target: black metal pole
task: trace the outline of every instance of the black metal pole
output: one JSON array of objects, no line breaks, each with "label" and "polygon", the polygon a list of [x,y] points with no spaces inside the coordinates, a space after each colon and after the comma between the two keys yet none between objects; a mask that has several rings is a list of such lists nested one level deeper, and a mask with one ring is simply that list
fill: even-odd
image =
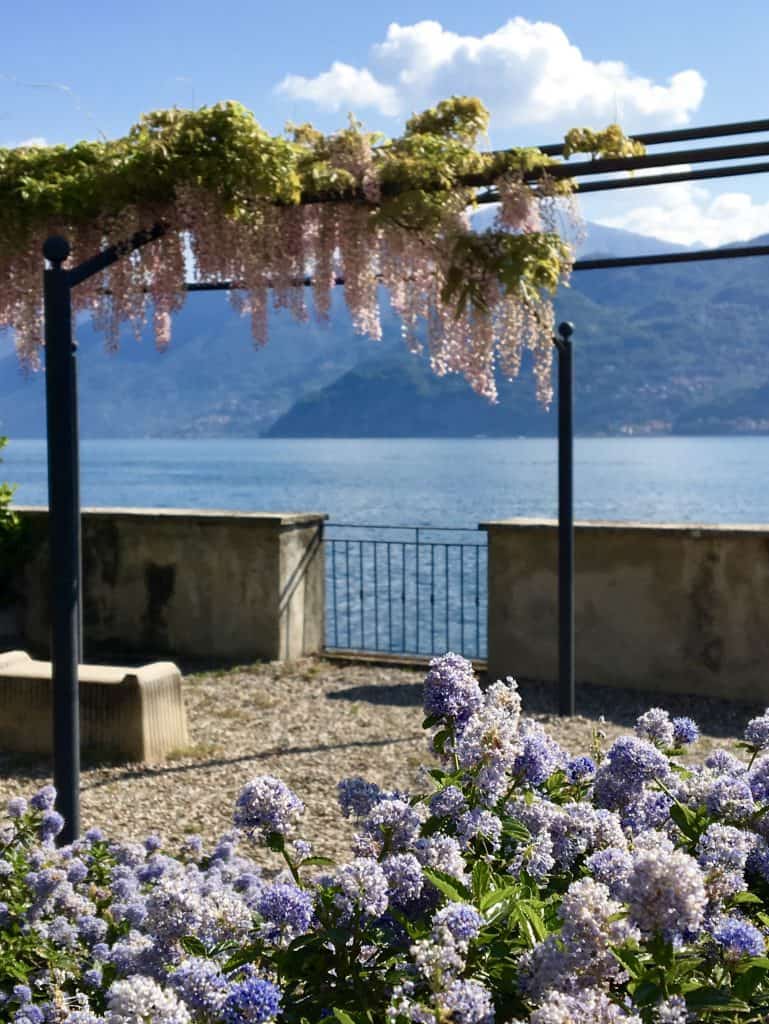
[{"label": "black metal pole", "polygon": [[52,266],[44,271],[45,328],[51,594],[51,642],[53,706],[54,783],[57,791],[57,808],[66,821],[59,840],[66,844],[78,837],[80,829],[79,794],[80,754],[78,665],[80,653],[80,590],[81,568],[76,362],[72,336],[71,285],[68,272],[61,266],[71,249],[65,238],[51,237],[44,243],[43,254]]},{"label": "black metal pole", "polygon": [[574,608],[574,536],[573,491],[573,353],[571,338],[574,329],[572,324],[565,322],[560,324],[555,342],[558,352],[558,553],[559,715],[570,716],[575,715]]}]

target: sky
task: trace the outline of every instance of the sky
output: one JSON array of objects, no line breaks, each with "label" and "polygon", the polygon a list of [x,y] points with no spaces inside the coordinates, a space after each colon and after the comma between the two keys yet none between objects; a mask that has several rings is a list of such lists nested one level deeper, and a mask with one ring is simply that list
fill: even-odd
[{"label": "sky", "polygon": [[[553,143],[573,126],[602,127],[617,119],[628,132],[769,118],[769,72],[765,54],[769,30],[769,4],[764,0],[734,0],[730,6],[714,0],[539,2],[460,4],[455,0],[373,3],[242,0],[133,0],[129,3],[37,0],[34,4],[0,0],[0,147],[35,142],[51,144],[122,135],[143,112],[170,106],[196,107],[226,99],[240,100],[273,132],[289,121],[311,121],[326,132],[344,126],[348,111],[384,134],[398,135],[407,116],[453,94],[478,95],[491,111],[491,128],[483,148]],[[714,182],[678,184],[583,198],[582,209],[588,219],[683,244],[719,245],[769,232],[769,174]]]}]

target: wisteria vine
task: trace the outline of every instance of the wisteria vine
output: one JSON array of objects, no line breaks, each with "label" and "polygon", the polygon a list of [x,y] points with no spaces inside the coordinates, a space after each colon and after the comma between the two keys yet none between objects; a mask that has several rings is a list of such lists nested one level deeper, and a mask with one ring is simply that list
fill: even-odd
[{"label": "wisteria vine", "polygon": [[[557,230],[557,204],[572,201],[572,180],[547,173],[556,161],[533,148],[481,154],[475,144],[488,125],[488,113],[476,98],[455,97],[409,119],[401,138],[385,139],[351,119],[348,128],[326,137],[308,125],[291,125],[283,136],[270,136],[242,105],[229,101],[195,111],[174,109],[145,114],[124,138],[65,146],[0,149],[0,328],[12,329],[21,361],[37,368],[42,344],[41,247],[50,234],[66,235],[72,248],[70,266],[159,223],[165,231],[160,239],[129,254],[73,291],[75,311],[90,311],[109,348],[116,348],[122,326],[128,322],[138,335],[150,318],[159,348],[170,343],[172,314],[184,304],[187,273],[202,282],[233,282],[232,302],[250,320],[256,344],[266,343],[269,305],[288,309],[301,321],[309,316],[304,278],[313,275],[312,302],[317,317],[327,319],[335,277],[344,276],[346,300],[356,332],[381,337],[379,297],[383,285],[412,350],[422,349],[421,321],[434,372],[463,374],[477,393],[496,400],[495,371],[511,379],[519,372],[523,351],[531,350],[539,398],[549,402],[553,327],[552,294],[568,279],[573,253]],[[639,152],[615,124],[602,133],[578,129],[567,135],[565,151],[618,156]],[[475,234],[467,216],[478,182],[498,189],[499,213],[492,229]]]}]

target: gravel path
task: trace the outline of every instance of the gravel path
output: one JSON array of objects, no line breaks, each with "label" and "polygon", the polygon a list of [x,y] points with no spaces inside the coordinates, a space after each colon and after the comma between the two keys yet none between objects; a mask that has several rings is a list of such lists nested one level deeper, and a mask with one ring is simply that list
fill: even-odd
[{"label": "gravel path", "polygon": [[[241,786],[254,775],[268,773],[282,777],[307,803],[304,835],[314,841],[317,853],[342,859],[347,853],[351,830],[337,810],[334,785],[342,776],[361,775],[386,787],[410,788],[420,783],[420,765],[428,763],[429,754],[421,725],[421,686],[424,670],[310,658],[292,664],[266,663],[217,671],[189,672],[183,680],[192,745],[160,766],[85,764],[82,776],[82,818],[84,826],[98,825],[117,838],[141,838],[150,833],[160,833],[172,848],[185,833],[198,833],[210,841],[230,827],[233,802]],[[631,727],[636,716],[653,703],[666,707],[674,714],[691,714],[704,732],[692,755],[699,760],[713,747],[733,748],[748,719],[764,708],[691,697],[657,695],[581,685],[578,692],[579,717],[561,720],[555,713],[555,688],[548,684],[521,682],[525,712],[540,721],[560,743],[573,753],[588,751],[597,726],[605,735],[603,745]],[[0,753],[0,806],[10,795],[27,794],[51,779],[50,761]]]}]

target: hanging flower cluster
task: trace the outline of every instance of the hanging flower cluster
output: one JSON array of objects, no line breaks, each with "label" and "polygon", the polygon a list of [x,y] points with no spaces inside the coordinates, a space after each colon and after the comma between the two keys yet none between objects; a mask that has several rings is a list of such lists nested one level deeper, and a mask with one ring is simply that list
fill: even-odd
[{"label": "hanging flower cluster", "polygon": [[[568,275],[573,253],[557,232],[558,204],[572,196],[573,182],[546,172],[555,161],[532,148],[482,154],[474,146],[487,124],[487,112],[478,100],[456,97],[408,120],[403,137],[389,141],[355,123],[328,137],[308,125],[290,126],[285,136],[269,136],[242,105],[229,102],[195,111],[174,109],[145,115],[124,139],[65,146],[0,149],[0,327],[13,329],[21,361],[36,368],[42,343],[42,242],[51,234],[65,235],[72,248],[69,267],[154,225],[162,225],[162,237],[126,254],[105,271],[73,289],[74,310],[91,312],[110,349],[117,346],[121,327],[129,322],[138,335],[151,317],[158,347],[170,342],[172,314],[185,302],[185,279],[232,284],[232,303],[251,320],[255,343],[266,343],[268,307],[287,308],[300,320],[307,318],[308,278],[312,280],[312,306],[319,319],[327,318],[333,285],[342,277],[355,331],[380,338],[379,288],[386,287],[410,348],[421,349],[420,323],[424,321],[432,368],[439,374],[462,373],[476,391],[494,401],[496,368],[509,378],[518,374],[524,349],[532,351],[539,397],[549,401],[553,318],[551,296]],[[466,214],[479,185],[495,185],[501,201],[493,229],[476,234]],[[615,125],[609,132],[574,137],[569,151],[623,152],[628,142]]]}]

